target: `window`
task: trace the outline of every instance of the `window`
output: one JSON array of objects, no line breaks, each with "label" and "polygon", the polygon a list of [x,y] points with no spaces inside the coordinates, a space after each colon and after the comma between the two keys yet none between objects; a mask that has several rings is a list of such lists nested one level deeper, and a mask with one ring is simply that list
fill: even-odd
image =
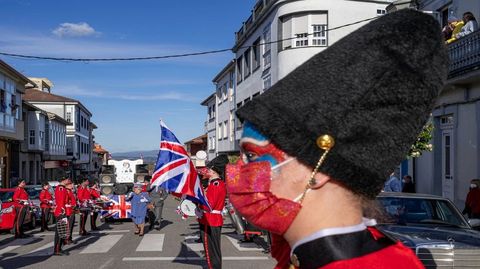
[{"label": "window", "polygon": [[297,47],[318,46],[327,46],[328,44],[327,36],[328,24],[328,12],[318,12],[310,13],[302,12],[287,15],[280,18],[279,23],[279,32],[283,41],[280,44],[279,49],[280,51]]},{"label": "window", "polygon": [[225,82],[225,84],[223,86],[223,90],[222,94],[223,98],[223,101],[226,101],[227,99],[228,83],[229,82]]},{"label": "window", "polygon": [[223,99],[222,96],[222,86],[218,86],[216,92],[216,94],[219,106],[221,104]]},{"label": "window", "polygon": [[253,43],[252,52],[253,53],[252,66],[253,71],[255,71],[260,65],[260,38]]},{"label": "window", "polygon": [[66,113],[66,121],[70,123],[72,122],[71,115],[72,117],[72,113],[69,111],[67,112]]},{"label": "window", "polygon": [[231,113],[230,111],[230,142],[233,142],[234,140],[235,135],[235,131],[233,130],[235,130],[234,125],[235,127],[235,118],[232,111]]},{"label": "window", "polygon": [[247,49],[244,54],[244,78],[248,77],[250,74],[250,59],[250,49]]},{"label": "window", "polygon": [[239,84],[242,80],[243,76],[242,78],[243,72],[243,58],[241,55],[237,60],[237,84]]},{"label": "window", "polygon": [[263,44],[264,42],[263,48],[264,46],[263,55],[263,68],[266,69],[270,67],[271,61],[271,43],[270,45],[271,40],[271,36],[270,25],[268,25],[268,26],[264,28],[263,37]]},{"label": "window", "polygon": [[29,135],[30,133],[29,140],[29,144],[31,145],[35,145],[35,130],[30,130]]},{"label": "window", "polygon": [[386,14],[386,10],[384,9],[377,9],[376,12],[377,16],[385,15]]},{"label": "window", "polygon": [[295,45],[297,47],[304,47],[308,46],[308,33],[302,33],[300,34],[296,34]]},{"label": "window", "polygon": [[227,139],[228,137],[228,121],[224,121],[223,128],[223,139]]},{"label": "window", "polygon": [[216,106],[214,105],[212,105],[212,110],[213,118],[215,118],[216,114]]},{"label": "window", "polygon": [[271,86],[271,76],[269,75],[267,76],[263,79],[263,89],[264,91],[269,89]]},{"label": "window", "polygon": [[217,133],[218,139],[221,140],[223,136],[222,133],[223,129],[222,128],[222,124],[224,123],[219,123]]},{"label": "window", "polygon": [[6,112],[7,107],[5,97],[5,92],[6,91],[2,90],[0,92],[0,111],[2,112]]},{"label": "window", "polygon": [[327,45],[327,41],[326,36],[327,25],[323,25],[315,24],[317,25],[312,25],[313,29],[312,45],[315,46],[325,46]]},{"label": "window", "polygon": [[44,145],[45,141],[44,140],[44,132],[42,131],[39,132],[40,140],[40,145]]}]

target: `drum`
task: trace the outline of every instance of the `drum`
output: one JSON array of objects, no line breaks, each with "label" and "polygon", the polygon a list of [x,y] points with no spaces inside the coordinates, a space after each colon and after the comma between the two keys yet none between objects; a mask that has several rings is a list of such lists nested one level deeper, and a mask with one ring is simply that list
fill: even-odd
[{"label": "drum", "polygon": [[59,219],[56,224],[56,228],[61,239],[67,239],[69,236],[69,226],[68,219],[65,217]]},{"label": "drum", "polygon": [[183,213],[181,214],[191,217],[196,217],[195,210],[198,207],[191,201],[186,199],[182,201],[180,205],[180,211]]}]

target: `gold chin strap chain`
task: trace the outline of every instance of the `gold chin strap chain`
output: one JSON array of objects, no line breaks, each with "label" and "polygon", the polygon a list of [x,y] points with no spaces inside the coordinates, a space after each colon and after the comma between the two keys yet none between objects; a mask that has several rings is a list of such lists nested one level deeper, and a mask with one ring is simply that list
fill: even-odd
[{"label": "gold chin strap chain", "polygon": [[307,192],[316,184],[316,181],[314,177],[320,167],[324,161],[327,155],[331,149],[335,145],[335,141],[333,137],[329,135],[322,135],[317,138],[316,143],[319,148],[323,150],[324,150],[324,152],[317,163],[316,167],[313,170],[309,181],[305,188],[305,189],[299,201],[301,205],[303,201]]}]

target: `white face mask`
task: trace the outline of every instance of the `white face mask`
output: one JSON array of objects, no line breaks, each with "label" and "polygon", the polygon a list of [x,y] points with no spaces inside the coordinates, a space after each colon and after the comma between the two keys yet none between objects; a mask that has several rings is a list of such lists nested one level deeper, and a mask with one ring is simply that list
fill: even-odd
[{"label": "white face mask", "polygon": [[470,184],[470,188],[477,188],[477,185],[475,184]]}]

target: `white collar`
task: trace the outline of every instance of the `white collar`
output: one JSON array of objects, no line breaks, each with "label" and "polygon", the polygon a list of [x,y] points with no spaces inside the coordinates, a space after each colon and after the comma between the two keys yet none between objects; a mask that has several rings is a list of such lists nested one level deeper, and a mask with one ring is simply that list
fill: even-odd
[{"label": "white collar", "polygon": [[375,226],[377,223],[375,219],[362,218],[362,222],[356,225],[343,227],[326,228],[313,233],[303,238],[298,241],[292,246],[290,256],[292,255],[295,248],[301,245],[306,243],[320,238],[329,236],[334,235],[345,234],[357,232],[365,230],[369,226]]}]

